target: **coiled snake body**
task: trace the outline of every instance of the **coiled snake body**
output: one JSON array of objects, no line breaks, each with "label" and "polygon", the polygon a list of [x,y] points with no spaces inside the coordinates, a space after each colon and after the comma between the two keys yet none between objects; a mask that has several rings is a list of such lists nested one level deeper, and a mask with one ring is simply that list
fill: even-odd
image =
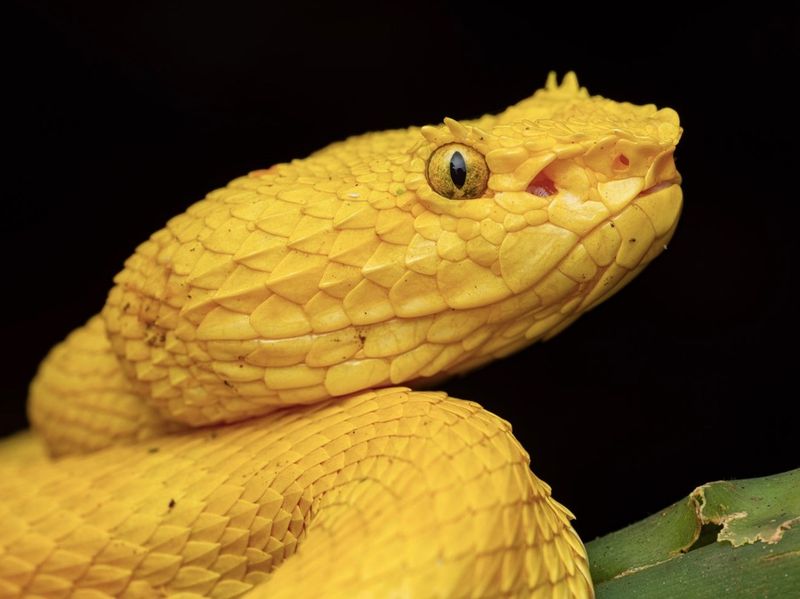
[{"label": "coiled snake body", "polygon": [[511,434],[511,425],[473,403],[392,385],[430,386],[432,380],[469,370],[554,334],[627,283],[662,250],[676,226],[682,197],[672,155],[681,131],[675,111],[613,102],[587,93],[570,73],[559,86],[552,75],[545,89],[500,113],[472,121],[362,135],[332,145],[306,158],[251,173],[208,195],[139,246],[119,274],[101,313],[51,351],[30,388],[29,411],[34,430],[0,444],[0,596],[148,597],[176,593],[217,597],[487,597],[491,596],[588,597],[593,595],[584,547],[569,524],[571,514],[550,497],[550,488],[530,472],[528,455]]}]

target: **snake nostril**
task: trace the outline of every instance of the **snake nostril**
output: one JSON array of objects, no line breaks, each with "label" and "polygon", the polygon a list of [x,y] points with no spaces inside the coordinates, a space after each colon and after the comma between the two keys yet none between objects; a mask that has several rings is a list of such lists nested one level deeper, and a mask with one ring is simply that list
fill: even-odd
[{"label": "snake nostril", "polygon": [[528,185],[526,191],[539,197],[548,197],[558,192],[554,182],[544,172],[540,172]]},{"label": "snake nostril", "polygon": [[613,169],[616,171],[622,171],[627,170],[630,164],[628,157],[623,154],[619,154],[615,159],[613,165]]}]

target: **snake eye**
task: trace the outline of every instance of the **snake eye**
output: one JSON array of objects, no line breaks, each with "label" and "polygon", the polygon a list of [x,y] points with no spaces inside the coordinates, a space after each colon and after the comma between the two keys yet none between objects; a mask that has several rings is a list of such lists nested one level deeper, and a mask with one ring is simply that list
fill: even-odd
[{"label": "snake eye", "polygon": [[471,147],[462,144],[452,143],[437,148],[430,156],[427,167],[427,178],[432,189],[438,194],[451,199],[470,199],[480,197],[486,189],[489,173],[488,168],[483,155]]}]

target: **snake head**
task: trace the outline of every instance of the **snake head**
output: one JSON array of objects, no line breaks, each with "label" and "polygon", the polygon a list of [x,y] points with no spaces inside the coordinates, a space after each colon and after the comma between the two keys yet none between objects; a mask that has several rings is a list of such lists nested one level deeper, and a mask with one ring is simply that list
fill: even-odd
[{"label": "snake head", "polygon": [[[682,203],[680,179],[672,157],[682,132],[675,110],[620,103],[590,95],[570,72],[559,86],[552,72],[544,89],[500,114],[465,123],[446,118],[442,126],[421,128],[425,142],[415,152],[427,169],[409,184],[426,210],[416,218],[425,223],[410,245],[410,251],[436,244],[439,261],[436,266],[437,289],[450,309],[467,310],[492,306],[490,320],[508,321],[508,329],[485,345],[502,353],[561,330],[581,314],[623,287],[663,250],[675,230]],[[451,193],[459,183],[468,188],[466,194]],[[477,173],[469,182],[470,168]]]},{"label": "snake head", "polygon": [[681,132],[675,111],[592,98],[570,73],[559,86],[552,75],[545,88],[500,114],[462,123],[448,118],[440,125],[368,134],[335,143],[307,158],[250,173],[209,194],[140,246],[117,277],[103,314],[112,345],[135,389],[167,418],[195,425],[241,419],[286,405],[311,403],[369,388],[422,381],[468,370],[558,332],[587,310],[620,289],[661,252],[676,227],[682,199],[673,153]]}]

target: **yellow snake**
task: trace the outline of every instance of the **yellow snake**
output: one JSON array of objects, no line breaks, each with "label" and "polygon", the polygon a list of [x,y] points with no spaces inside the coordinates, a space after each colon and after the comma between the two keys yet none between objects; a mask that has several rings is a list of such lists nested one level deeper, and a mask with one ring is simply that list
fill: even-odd
[{"label": "yellow snake", "polygon": [[672,155],[681,133],[676,112],[591,97],[570,72],[559,85],[552,73],[545,88],[495,116],[356,136],[304,158],[251,173],[207,195],[139,246],[118,275],[102,312],[51,351],[31,386],[29,413],[33,429],[0,444],[0,597],[146,597],[167,595],[223,597],[593,597],[585,548],[570,525],[571,513],[551,498],[549,487],[530,472],[528,455],[511,434],[511,425],[471,402],[448,398],[443,392],[409,390],[464,372],[555,334],[636,276],[665,246],[676,226],[683,198]]}]

